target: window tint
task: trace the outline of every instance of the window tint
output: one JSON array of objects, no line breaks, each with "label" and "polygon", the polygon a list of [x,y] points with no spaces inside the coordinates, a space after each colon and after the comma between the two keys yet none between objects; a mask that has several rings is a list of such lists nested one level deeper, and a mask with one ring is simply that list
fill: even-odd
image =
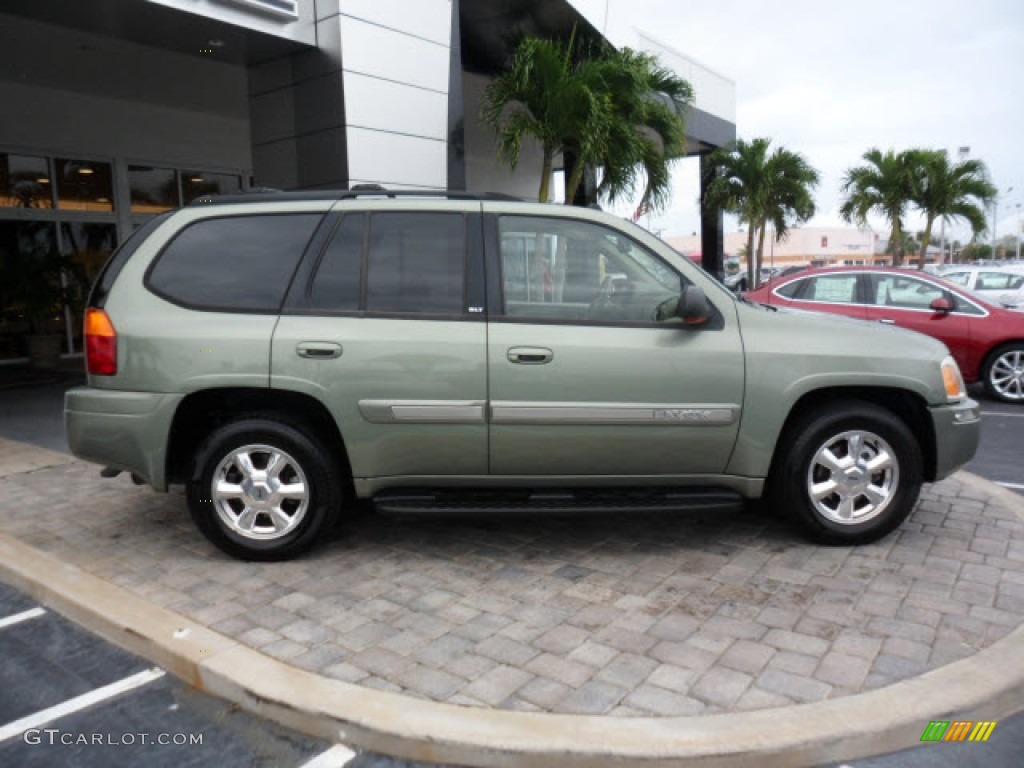
[{"label": "window tint", "polygon": [[788,299],[796,299],[801,289],[807,281],[805,280],[795,280],[777,289],[777,294]]},{"label": "window tint", "polygon": [[360,296],[365,216],[361,214],[349,214],[342,219],[324,253],[315,275],[310,296],[310,306],[319,309],[342,310],[358,310],[360,306]]},{"label": "window tint", "polygon": [[371,216],[367,284],[366,307],[367,311],[447,314],[463,314],[465,262],[465,225],[462,213],[376,213]]},{"label": "window tint", "polygon": [[975,290],[1009,290],[1019,288],[1024,282],[1024,275],[1015,274],[1004,272],[980,272],[977,277]]},{"label": "window tint", "polygon": [[850,304],[857,303],[857,274],[837,274],[833,275],[821,276],[811,279],[800,297],[803,300],[833,303]]},{"label": "window tint", "polygon": [[876,305],[912,309],[929,309],[931,304],[935,299],[947,296],[946,290],[937,285],[914,278],[905,277],[901,275],[879,275],[872,276],[874,286],[872,293],[873,301]]},{"label": "window tint", "polygon": [[505,315],[516,317],[577,321],[654,323],[657,306],[680,293],[681,277],[657,256],[626,236],[606,227],[587,222],[556,218],[506,216],[501,218],[499,226]]},{"label": "window tint", "polygon": [[322,215],[318,213],[230,217],[201,220],[183,230],[160,255],[148,278],[148,286],[157,293],[173,301],[198,308],[234,310],[273,311],[278,310],[295,268]]},{"label": "window tint", "polygon": [[971,274],[970,272],[955,272],[953,273],[944,273],[941,275],[942,279],[958,284],[965,287],[968,285]]}]

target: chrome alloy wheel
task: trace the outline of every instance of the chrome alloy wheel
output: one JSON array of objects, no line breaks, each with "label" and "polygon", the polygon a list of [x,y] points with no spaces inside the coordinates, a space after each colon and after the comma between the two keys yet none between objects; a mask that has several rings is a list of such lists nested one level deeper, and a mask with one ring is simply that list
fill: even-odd
[{"label": "chrome alloy wheel", "polygon": [[212,499],[221,521],[234,533],[247,539],[270,540],[281,538],[295,529],[306,514],[309,503],[309,488],[305,474],[296,460],[286,452],[268,445],[255,444],[242,446],[228,454],[219,464],[214,472],[211,487]]},{"label": "chrome alloy wheel", "polygon": [[992,362],[989,372],[989,379],[992,389],[1007,401],[1024,401],[1024,352],[1020,349],[1013,349],[1005,352]]},{"label": "chrome alloy wheel", "polygon": [[830,522],[845,525],[861,524],[878,516],[890,505],[899,487],[899,464],[894,451],[888,443],[876,434],[861,429],[841,433],[828,439],[816,452],[808,470],[807,479],[807,493],[817,512]]}]

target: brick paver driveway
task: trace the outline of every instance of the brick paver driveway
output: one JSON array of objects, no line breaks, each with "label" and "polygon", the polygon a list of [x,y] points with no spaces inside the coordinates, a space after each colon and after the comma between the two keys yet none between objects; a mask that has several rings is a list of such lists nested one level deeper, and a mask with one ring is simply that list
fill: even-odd
[{"label": "brick paver driveway", "polygon": [[450,703],[521,710],[620,715],[676,715],[757,709],[842,696],[888,684],[972,654],[1009,633],[1024,616],[1024,524],[1007,502],[962,477],[927,487],[917,510],[901,530],[873,546],[825,549],[806,544],[787,523],[755,511],[708,514],[394,519],[363,513],[348,519],[331,540],[301,561],[267,565],[232,562],[208,545],[193,527],[180,492],[161,496],[126,479],[100,480],[97,467],[0,439],[0,530],[275,657],[337,679]]}]

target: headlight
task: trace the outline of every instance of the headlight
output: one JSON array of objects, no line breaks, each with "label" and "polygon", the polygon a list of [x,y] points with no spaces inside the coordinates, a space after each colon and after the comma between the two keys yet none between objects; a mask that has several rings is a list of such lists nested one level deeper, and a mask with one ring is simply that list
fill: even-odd
[{"label": "headlight", "polygon": [[949,356],[941,362],[941,369],[947,400],[951,402],[958,402],[966,399],[967,395],[963,379],[958,366],[953,357]]}]

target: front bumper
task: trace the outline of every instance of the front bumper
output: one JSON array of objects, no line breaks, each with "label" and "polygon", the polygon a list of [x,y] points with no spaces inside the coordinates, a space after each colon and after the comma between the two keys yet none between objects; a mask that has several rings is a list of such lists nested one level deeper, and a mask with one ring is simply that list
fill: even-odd
[{"label": "front bumper", "polygon": [[936,448],[935,465],[935,481],[945,478],[970,461],[974,456],[979,443],[981,418],[979,403],[969,399],[964,402],[930,408],[934,431]]},{"label": "front bumper", "polygon": [[156,490],[166,490],[166,455],[169,433],[175,411],[184,396],[146,392],[131,392],[99,389],[85,386],[71,389],[65,395],[65,428],[69,446],[75,457],[137,474]]}]

